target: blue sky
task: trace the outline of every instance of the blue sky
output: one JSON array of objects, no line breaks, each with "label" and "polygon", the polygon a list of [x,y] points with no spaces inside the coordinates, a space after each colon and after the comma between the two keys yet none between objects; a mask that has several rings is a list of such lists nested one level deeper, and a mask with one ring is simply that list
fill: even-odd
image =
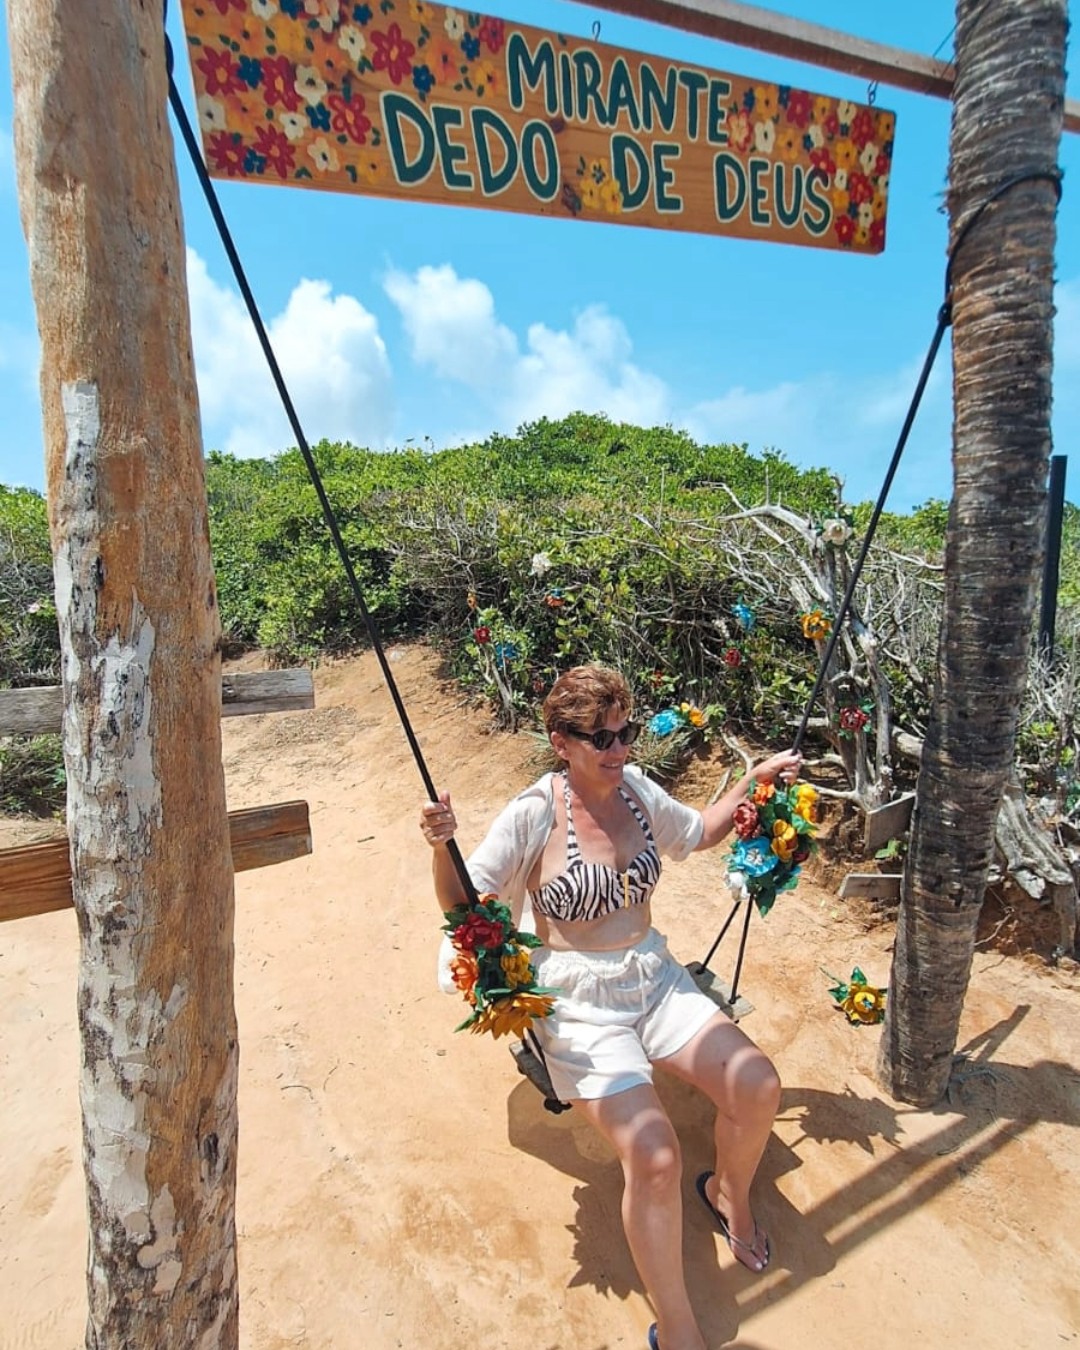
[{"label": "blue sky", "polygon": [[[311,443],[325,437],[378,448],[459,443],[578,409],[605,412],[615,420],[681,426],[701,441],[746,443],[754,453],[773,446],[802,466],[827,466],[844,478],[850,502],[876,497],[932,333],[942,296],[948,221],[941,210],[948,164],[949,104],[882,86],[876,103],[898,113],[886,251],[876,258],[757,242],[242,184],[217,183],[222,206]],[[175,129],[186,235],[193,330],[205,447],[267,456],[293,443],[211,220]],[[37,385],[38,344],[14,180],[9,52],[0,27],[0,482],[43,487],[43,449]],[[505,18],[587,37],[599,21],[601,42],[865,102],[867,82],[559,0],[496,0],[486,9]],[[1056,453],[1068,454],[1080,432],[1080,135],[1062,140],[1065,191],[1059,216],[1054,434]],[[952,7],[935,0],[859,8],[837,0],[773,0],[772,9],[923,54],[951,55]],[[945,344],[888,503],[898,511],[950,493],[950,366]],[[196,124],[176,2],[169,15],[179,87]]]}]

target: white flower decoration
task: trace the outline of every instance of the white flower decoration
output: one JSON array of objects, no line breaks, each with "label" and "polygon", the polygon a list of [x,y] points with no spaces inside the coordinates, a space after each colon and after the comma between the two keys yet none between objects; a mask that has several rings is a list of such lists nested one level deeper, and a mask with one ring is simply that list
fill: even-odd
[{"label": "white flower decoration", "polygon": [[366,49],[366,39],[361,29],[352,24],[341,28],[338,37],[338,45],[354,63],[359,63]]},{"label": "white flower decoration", "polygon": [[552,562],[547,552],[538,552],[532,556],[530,572],[533,576],[538,577],[542,576],[552,568]]},{"label": "white flower decoration", "polygon": [[314,164],[317,171],[321,172],[336,171],[341,165],[336,151],[328,142],[325,137],[320,137],[308,147],[307,152]]},{"label": "white flower decoration", "polygon": [[284,134],[290,142],[295,142],[301,139],[311,127],[307,118],[295,112],[283,112],[278,115],[278,120]]},{"label": "white flower decoration", "polygon": [[315,67],[311,66],[298,65],[296,70],[295,91],[301,97],[310,105],[314,106],[320,103],[327,92],[327,85],[319,76]]},{"label": "white flower decoration", "polygon": [[825,542],[835,547],[842,547],[852,535],[852,528],[847,522],[840,518],[832,518],[824,522],[822,529],[822,537]]},{"label": "white flower decoration", "polygon": [[278,11],[278,5],[277,0],[251,0],[251,10],[254,16],[264,21],[268,21],[272,19]]},{"label": "white flower decoration", "polygon": [[226,127],[225,111],[222,104],[207,94],[202,94],[197,100],[197,110],[200,127],[205,131],[223,131]]},{"label": "white flower decoration", "polygon": [[727,883],[734,901],[739,902],[748,896],[749,892],[744,873],[737,871],[733,871],[727,874]]},{"label": "white flower decoration", "polygon": [[772,120],[756,122],[754,127],[755,149],[761,154],[772,154],[775,144],[775,125]]},{"label": "white flower decoration", "polygon": [[446,11],[444,22],[444,28],[449,39],[454,42],[458,42],[463,37],[465,30],[465,21],[462,15],[455,10],[451,8]]}]

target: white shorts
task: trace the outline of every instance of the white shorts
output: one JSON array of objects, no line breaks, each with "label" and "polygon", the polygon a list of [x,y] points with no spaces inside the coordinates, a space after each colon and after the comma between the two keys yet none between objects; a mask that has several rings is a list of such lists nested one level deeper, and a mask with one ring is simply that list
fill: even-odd
[{"label": "white shorts", "polygon": [[652,1081],[652,1063],[674,1054],[720,1013],[716,1004],[698,988],[688,971],[670,954],[664,937],[654,930],[635,946],[612,951],[582,952],[538,948],[531,954],[539,985],[558,992],[552,1015],[534,1020],[531,1028],[540,1043],[555,1092],[563,1100],[605,1098]]}]

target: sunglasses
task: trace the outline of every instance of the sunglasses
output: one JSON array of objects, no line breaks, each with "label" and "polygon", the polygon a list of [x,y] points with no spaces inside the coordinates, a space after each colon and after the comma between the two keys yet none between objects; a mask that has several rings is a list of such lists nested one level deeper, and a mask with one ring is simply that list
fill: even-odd
[{"label": "sunglasses", "polygon": [[629,721],[616,732],[605,728],[590,733],[572,728],[565,728],[565,734],[590,743],[597,751],[607,751],[617,739],[621,745],[629,746],[636,740],[641,730],[641,725],[633,721]]}]

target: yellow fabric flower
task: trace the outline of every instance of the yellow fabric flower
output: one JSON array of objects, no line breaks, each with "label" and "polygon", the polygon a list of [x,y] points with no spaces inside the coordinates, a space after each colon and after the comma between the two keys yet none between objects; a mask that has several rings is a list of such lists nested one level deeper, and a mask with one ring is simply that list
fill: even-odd
[{"label": "yellow fabric flower", "polygon": [[705,725],[706,719],[705,713],[700,709],[695,706],[690,708],[687,714],[688,719],[691,725],[699,728]]},{"label": "yellow fabric flower", "polygon": [[771,846],[772,850],[782,862],[788,862],[798,846],[798,835],[794,827],[784,820],[776,820],[773,826],[773,838]]},{"label": "yellow fabric flower", "polygon": [[552,996],[527,993],[518,993],[487,1004],[477,1019],[470,1025],[469,1030],[475,1034],[491,1033],[495,1038],[511,1033],[521,1036],[535,1018],[545,1016],[550,1013],[554,1000]]},{"label": "yellow fabric flower", "polygon": [[519,948],[515,953],[502,956],[500,963],[507,978],[507,984],[513,989],[530,982],[533,975],[528,948]]},{"label": "yellow fabric flower", "polygon": [[794,790],[794,804],[793,809],[795,813],[811,824],[816,822],[816,806],[818,799],[818,793],[813,787],[807,784],[798,784]]},{"label": "yellow fabric flower", "polygon": [[852,984],[847,995],[840,1004],[849,1021],[854,1024],[873,1025],[883,1020],[885,1013],[886,991],[864,984]]}]

